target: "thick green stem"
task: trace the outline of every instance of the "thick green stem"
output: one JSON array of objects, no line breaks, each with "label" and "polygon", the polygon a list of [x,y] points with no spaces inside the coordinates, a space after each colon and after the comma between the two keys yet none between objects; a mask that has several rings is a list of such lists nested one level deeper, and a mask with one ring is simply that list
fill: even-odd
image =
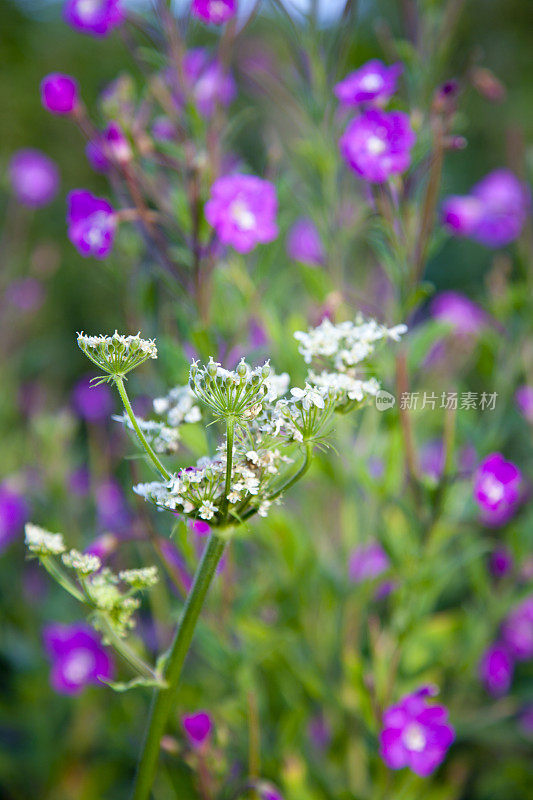
[{"label": "thick green stem", "polygon": [[168,719],[175,708],[178,685],[182,670],[206,595],[225,547],[225,539],[212,533],[197,570],[193,586],[189,594],[164,671],[164,677],[167,687],[156,691],[152,707],[150,720],[139,764],[132,800],[148,800],[156,772],[161,739],[165,731]]},{"label": "thick green stem", "polygon": [[226,459],[226,466],[225,485],[224,496],[222,506],[222,515],[223,523],[227,521],[229,503],[228,498],[231,489],[232,469],[233,453],[234,441],[235,423],[234,419],[228,417],[226,423],[227,442],[226,447],[227,456]]},{"label": "thick green stem", "polygon": [[137,436],[149,457],[159,472],[166,480],[170,480],[171,476],[159,459],[146,439],[137,421],[127,394],[125,389],[123,377],[115,374],[114,380],[122,400],[125,409]]}]

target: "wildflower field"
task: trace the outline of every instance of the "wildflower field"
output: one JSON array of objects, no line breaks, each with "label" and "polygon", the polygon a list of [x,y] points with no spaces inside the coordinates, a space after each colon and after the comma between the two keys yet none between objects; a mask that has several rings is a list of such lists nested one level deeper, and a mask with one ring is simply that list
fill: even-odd
[{"label": "wildflower field", "polygon": [[0,0],[0,435],[0,800],[531,800],[533,789],[533,353],[532,98],[533,3],[520,0]]}]

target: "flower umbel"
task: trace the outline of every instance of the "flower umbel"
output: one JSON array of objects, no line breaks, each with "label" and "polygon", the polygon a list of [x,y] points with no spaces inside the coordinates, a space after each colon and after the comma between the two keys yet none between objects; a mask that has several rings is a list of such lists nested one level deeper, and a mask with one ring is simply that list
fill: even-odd
[{"label": "flower umbel", "polygon": [[116,331],[112,336],[102,335],[91,336],[79,332],[77,338],[78,345],[91,361],[110,377],[101,376],[100,380],[109,380],[118,377],[123,377],[128,373],[150,358],[157,359],[157,348],[154,340],[141,339],[140,334],[124,336]]}]

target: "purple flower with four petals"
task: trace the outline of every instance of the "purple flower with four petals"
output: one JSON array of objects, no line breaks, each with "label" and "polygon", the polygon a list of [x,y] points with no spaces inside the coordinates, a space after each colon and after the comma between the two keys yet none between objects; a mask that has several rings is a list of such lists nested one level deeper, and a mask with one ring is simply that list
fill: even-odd
[{"label": "purple flower with four petals", "polygon": [[19,150],[12,156],[9,166],[9,173],[12,189],[19,203],[32,207],[41,207],[51,202],[57,193],[59,185],[59,174],[55,163],[43,153],[35,149],[28,148]]},{"label": "purple flower with four petals", "polygon": [[454,729],[448,724],[448,711],[443,705],[428,705],[427,697],[436,694],[434,687],[422,687],[417,691],[404,697],[399,703],[386,710],[383,717],[383,729],[380,737],[382,758],[390,769],[409,768],[418,775],[425,777],[432,773],[442,762],[455,737]]},{"label": "purple flower with four petals", "polygon": [[4,485],[0,487],[0,552],[2,552],[21,531],[25,522],[28,520],[29,512],[29,507],[25,497]]},{"label": "purple flower with four petals", "polygon": [[208,221],[215,229],[221,243],[233,246],[239,253],[248,253],[260,243],[272,242],[278,236],[278,228],[276,223],[277,205],[276,191],[274,185],[267,181],[251,175],[233,174],[218,179],[211,188],[211,197],[205,208],[205,214]]},{"label": "purple flower with four petals", "polygon": [[400,111],[386,112],[376,109],[370,109],[350,122],[339,143],[342,156],[354,172],[365,180],[375,183],[383,183],[393,174],[402,173],[408,169],[411,160],[410,151],[416,140],[416,136],[411,127],[408,115]]},{"label": "purple flower with four petals", "polygon": [[65,694],[75,694],[80,692],[88,685],[92,684],[101,685],[103,681],[110,680],[113,676],[113,665],[110,657],[102,645],[99,637],[92,629],[83,624],[62,625],[58,624],[50,624],[43,631],[45,647],[52,662],[52,668],[50,676],[51,684],[55,691]]},{"label": "purple flower with four petals", "polygon": [[489,693],[495,696],[499,696],[505,694],[510,687],[513,673],[513,661],[508,650],[504,644],[498,642],[493,645],[483,654],[479,667],[479,671],[480,677],[486,688]]},{"label": "purple flower with four petals", "polygon": [[67,199],[68,209],[67,213],[68,235],[70,240],[83,257],[105,258],[113,247],[116,224],[114,208],[104,199],[96,197],[88,191],[79,189],[70,192]]},{"label": "purple flower with four petals", "polygon": [[66,23],[80,32],[99,37],[105,37],[115,28],[122,24],[125,18],[122,0],[67,0],[64,9],[63,16]]},{"label": "purple flower with four petals", "polygon": [[342,104],[348,106],[356,106],[366,103],[382,103],[388,101],[396,90],[398,78],[403,73],[403,66],[399,63],[388,66],[378,59],[373,59],[365,64],[355,71],[350,73],[346,78],[334,87],[335,94]]},{"label": "purple flower with four petals", "polygon": [[204,22],[218,25],[223,24],[233,17],[237,11],[237,0],[193,0],[191,11],[194,16],[204,21]]},{"label": "purple flower with four petals", "polygon": [[508,461],[499,453],[492,453],[478,467],[474,481],[474,497],[481,510],[481,516],[483,523],[492,526],[499,526],[505,524],[514,514],[520,503],[522,495],[522,473],[516,465]]}]

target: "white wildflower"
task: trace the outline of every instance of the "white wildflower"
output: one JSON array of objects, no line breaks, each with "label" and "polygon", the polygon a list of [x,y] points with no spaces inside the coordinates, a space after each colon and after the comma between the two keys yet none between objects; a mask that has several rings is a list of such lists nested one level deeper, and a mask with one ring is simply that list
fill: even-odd
[{"label": "white wildflower", "polygon": [[96,555],[80,553],[78,550],[73,549],[62,555],[62,562],[68,567],[83,575],[89,575],[96,572],[102,568],[102,562]]},{"label": "white wildflower", "polygon": [[58,533],[52,533],[32,523],[25,524],[25,543],[30,551],[42,556],[59,555],[64,552],[66,548],[62,534]]}]

